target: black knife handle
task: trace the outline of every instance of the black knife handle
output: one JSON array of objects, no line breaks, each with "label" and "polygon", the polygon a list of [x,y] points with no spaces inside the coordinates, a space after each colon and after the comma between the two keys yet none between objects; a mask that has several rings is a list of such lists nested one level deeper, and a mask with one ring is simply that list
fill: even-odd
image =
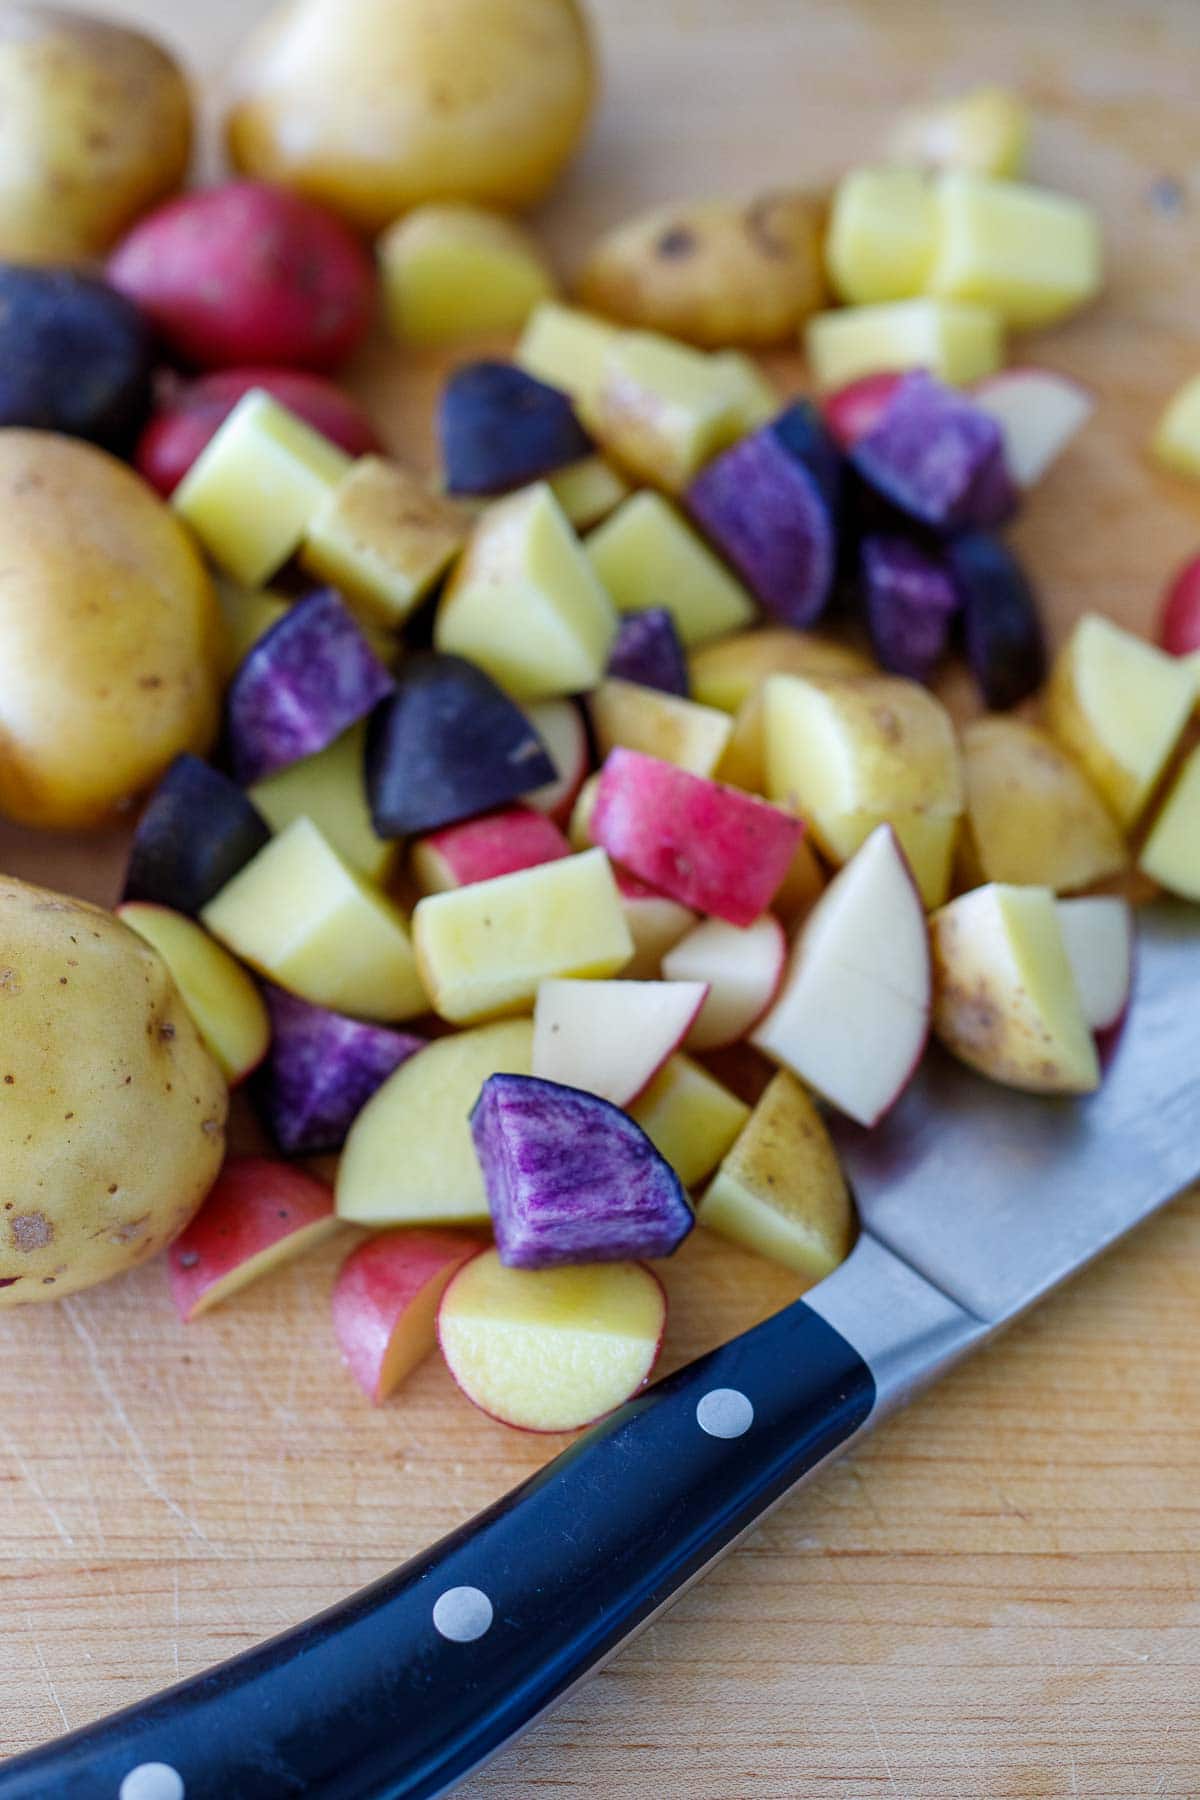
[{"label": "black knife handle", "polygon": [[221,1666],[0,1767],[0,1800],[279,1800],[300,1794],[330,1800],[424,1800],[445,1793],[605,1658],[770,1506],[865,1424],[876,1397],[872,1373],[855,1349],[802,1300],[637,1396],[498,1503],[390,1575],[308,1622]]}]

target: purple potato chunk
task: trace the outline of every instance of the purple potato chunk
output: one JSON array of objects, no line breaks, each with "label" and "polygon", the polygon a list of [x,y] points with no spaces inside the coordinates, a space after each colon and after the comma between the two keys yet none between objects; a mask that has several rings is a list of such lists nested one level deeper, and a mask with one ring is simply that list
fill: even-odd
[{"label": "purple potato chunk", "polygon": [[939,532],[996,525],[1013,513],[1018,498],[1005,463],[999,424],[967,398],[920,370],[900,380],[877,423],[854,446],[850,458],[863,479],[904,513]]},{"label": "purple potato chunk", "polygon": [[509,803],[556,779],[557,769],[525,714],[484,671],[463,657],[431,652],[410,657],[400,666],[393,695],[374,711],[368,728],[366,754],[367,791],[375,829],[384,839],[432,831]]},{"label": "purple potato chunk", "polygon": [[226,697],[226,726],[229,755],[235,779],[247,786],[324,749],[375,707],[392,690],[393,681],[340,596],[333,589],[318,589],[300,600],[252,647],[235,674]]},{"label": "purple potato chunk", "polygon": [[144,809],[133,838],[122,898],[127,901],[150,901],[193,916],[266,845],[272,833],[252,802],[232,780],[194,755],[184,753],[169,766]]},{"label": "purple potato chunk", "polygon": [[802,401],[763,428],[751,433],[707,465],[690,485],[684,501],[694,521],[774,616],[799,629],[813,624],[829,603],[835,571],[841,494],[841,456],[813,406]]},{"label": "purple potato chunk", "polygon": [[988,708],[999,711],[1010,709],[1036,692],[1044,684],[1047,668],[1047,652],[1036,595],[1020,563],[1004,545],[986,532],[959,535],[947,547],[946,556],[962,604],[964,641],[967,660]]},{"label": "purple potato chunk", "polygon": [[960,607],[959,596],[943,558],[897,536],[870,535],[861,544],[860,568],[863,605],[874,652],[883,669],[922,682],[928,681],[949,648],[953,624]]},{"label": "purple potato chunk", "polygon": [[609,675],[686,698],[690,689],[686,658],[672,614],[665,607],[655,607],[623,615],[608,666]]},{"label": "purple potato chunk", "polygon": [[88,439],[118,452],[128,450],[151,408],[154,359],[154,331],[135,305],[97,277],[68,268],[40,268],[0,263],[0,425],[46,429]]},{"label": "purple potato chunk", "polygon": [[256,1101],[277,1144],[286,1155],[306,1155],[338,1151],[356,1117],[375,1092],[400,1065],[426,1046],[424,1038],[330,1012],[271,985],[263,989],[273,1025],[269,1059],[255,1081]]},{"label": "purple potato chunk", "polygon": [[485,1182],[500,1260],[508,1267],[539,1269],[562,1265],[670,1255],[693,1227],[695,1218],[679,1178],[638,1125],[621,1109],[594,1095],[536,1077],[497,1073],[486,1080],[471,1115],[471,1131]]},{"label": "purple potato chunk", "polygon": [[482,361],[457,370],[444,387],[439,410],[438,423],[447,492],[454,494],[495,494],[519,487],[590,454],[595,446],[576,416],[569,396],[510,363]]}]

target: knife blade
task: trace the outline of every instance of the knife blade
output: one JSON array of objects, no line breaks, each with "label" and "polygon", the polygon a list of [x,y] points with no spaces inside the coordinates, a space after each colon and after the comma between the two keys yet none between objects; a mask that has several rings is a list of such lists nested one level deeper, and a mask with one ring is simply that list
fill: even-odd
[{"label": "knife blade", "polygon": [[0,1800],[278,1800],[309,1793],[331,1800],[435,1800],[566,1694],[684,1590],[766,1512],[876,1422],[1200,1176],[1200,913],[1165,905],[1143,913],[1133,1002],[1099,1094],[1084,1102],[1047,1100],[1003,1091],[935,1053],[889,1121],[869,1135],[838,1129],[864,1226],[850,1258],[803,1299],[638,1395],[510,1494],[380,1582],[255,1650],[0,1768]]}]

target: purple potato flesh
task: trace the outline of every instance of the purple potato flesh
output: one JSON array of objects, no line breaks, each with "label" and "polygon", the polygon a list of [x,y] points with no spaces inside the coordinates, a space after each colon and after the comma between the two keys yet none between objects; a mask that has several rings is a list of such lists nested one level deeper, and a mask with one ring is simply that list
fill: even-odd
[{"label": "purple potato flesh", "polygon": [[755,594],[776,617],[799,629],[813,624],[830,599],[836,560],[841,460],[813,409],[802,404],[746,437],[708,464],[693,481],[684,498],[690,515],[716,549],[730,562]]},{"label": "purple potato flesh", "polygon": [[487,1078],[471,1116],[471,1129],[486,1188],[500,1260],[509,1267],[540,1269],[563,1265],[671,1255],[691,1229],[695,1219],[679,1177],[627,1113],[595,1095],[534,1077],[499,1073]]},{"label": "purple potato flesh", "polygon": [[688,672],[686,658],[672,614],[665,608],[657,607],[623,615],[608,666],[609,675],[686,698],[689,690]]},{"label": "purple potato flesh", "polygon": [[246,786],[324,749],[370,711],[393,689],[392,677],[376,655],[343,600],[331,589],[320,589],[301,599],[252,647],[233,678],[226,701],[227,740],[235,778]]},{"label": "purple potato flesh", "polygon": [[265,1120],[280,1149],[290,1155],[319,1154],[339,1149],[359,1112],[385,1080],[407,1059],[425,1047],[425,1039],[327,1011],[274,986],[264,990],[272,1024],[272,1043],[268,1061],[256,1082],[256,1096]]},{"label": "purple potato flesh", "polygon": [[1018,496],[1005,466],[1002,436],[998,423],[963,395],[947,387],[921,370],[901,379],[876,424],[853,446],[851,460],[863,479],[906,514],[939,532],[996,525],[1012,513]]},{"label": "purple potato flesh", "polygon": [[1044,684],[1047,668],[1047,653],[1036,594],[1019,562],[1001,542],[985,532],[963,534],[947,545],[947,560],[962,603],[964,644],[967,660],[989,709],[1005,711],[1034,694]]},{"label": "purple potato flesh", "polygon": [[154,902],[193,916],[264,847],[271,835],[266,822],[235,782],[199,758],[185,752],[170,765],[146,805],[134,834],[122,899]]},{"label": "purple potato flesh", "polygon": [[875,655],[884,669],[919,681],[927,681],[948,650],[954,620],[959,610],[959,596],[942,558],[900,537],[871,534],[861,544],[860,570],[864,609]]},{"label": "purple potato flesh", "polygon": [[447,492],[454,494],[493,495],[519,487],[589,455],[595,446],[577,419],[569,396],[510,363],[485,361],[469,365],[453,373],[443,390],[438,420]]}]

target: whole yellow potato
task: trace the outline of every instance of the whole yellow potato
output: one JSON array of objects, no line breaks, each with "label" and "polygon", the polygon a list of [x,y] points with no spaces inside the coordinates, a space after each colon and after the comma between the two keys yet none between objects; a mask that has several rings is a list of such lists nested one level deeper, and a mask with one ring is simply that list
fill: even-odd
[{"label": "whole yellow potato", "polygon": [[183,183],[190,155],[193,122],[188,89],[179,68],[165,50],[147,36],[103,19],[52,6],[12,3],[0,12],[0,259],[35,262],[73,261],[102,254],[139,214]]},{"label": "whole yellow potato", "polygon": [[51,828],[91,827],[109,821],[156,779],[175,755],[184,750],[204,752],[215,737],[219,713],[220,616],[209,576],[185,529],[140,478],[110,455],[79,440],[39,431],[0,429],[0,670],[0,813],[23,824]]},{"label": "whole yellow potato", "polygon": [[0,1306],[57,1298],[122,1273],[163,1247],[187,1225],[217,1176],[224,1152],[227,1090],[216,1065],[204,1048],[164,962],[150,946],[101,908],[6,877],[0,881]]},{"label": "whole yellow potato", "polygon": [[826,302],[822,254],[824,206],[803,191],[762,195],[746,203],[717,198],[654,209],[615,228],[594,244],[579,273],[574,292],[581,305],[622,322],[671,335],[708,349],[730,346],[764,347],[792,341],[801,323]]},{"label": "whole yellow potato", "polygon": [[250,175],[291,186],[331,206],[363,229],[379,230],[404,210],[429,201],[472,201],[509,206],[527,206],[545,193],[576,146],[589,114],[595,85],[588,34],[576,0],[290,0],[252,37],[234,74],[226,136],[235,166]]}]

